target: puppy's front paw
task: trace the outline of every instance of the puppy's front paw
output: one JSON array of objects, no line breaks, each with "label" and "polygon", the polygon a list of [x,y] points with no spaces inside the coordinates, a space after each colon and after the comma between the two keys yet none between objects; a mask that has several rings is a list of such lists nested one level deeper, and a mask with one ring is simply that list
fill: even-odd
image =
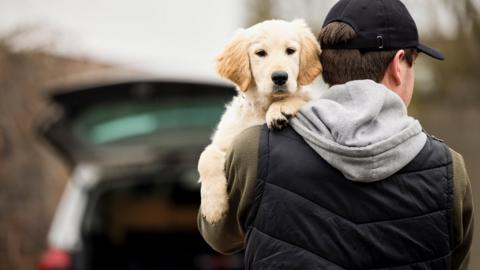
[{"label": "puppy's front paw", "polygon": [[282,129],[288,125],[288,117],[287,115],[282,113],[281,108],[282,107],[276,104],[272,104],[267,111],[266,116],[266,120],[267,126],[271,129]]},{"label": "puppy's front paw", "polygon": [[283,103],[282,104],[280,108],[281,113],[289,119],[290,118],[296,116],[302,106],[306,104],[306,101],[302,100],[303,99],[296,98]]},{"label": "puppy's front paw", "polygon": [[221,181],[217,181],[213,184],[207,185],[203,180],[201,188],[201,204],[200,208],[202,216],[211,224],[217,223],[227,214],[228,208],[228,197],[226,185],[226,179],[222,179],[223,183]]},{"label": "puppy's front paw", "polygon": [[269,128],[280,129],[285,128],[288,124],[288,119],[296,115],[300,109],[306,102],[305,100],[299,97],[288,97],[283,100],[277,101],[271,104],[267,111],[266,116],[266,121]]},{"label": "puppy's front paw", "polygon": [[282,116],[273,119],[267,122],[267,125],[269,127],[267,128],[280,130],[284,128],[288,125],[288,120],[286,116],[282,115]]}]

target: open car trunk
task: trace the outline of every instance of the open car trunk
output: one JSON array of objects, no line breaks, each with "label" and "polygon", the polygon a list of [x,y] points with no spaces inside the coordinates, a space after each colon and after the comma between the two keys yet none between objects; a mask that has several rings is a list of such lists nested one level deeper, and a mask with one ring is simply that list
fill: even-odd
[{"label": "open car trunk", "polygon": [[[171,166],[124,175],[122,179],[107,179],[91,192],[91,199],[87,208],[87,215],[84,220],[82,237],[84,244],[83,253],[79,253],[78,259],[88,264],[83,269],[190,269],[194,270],[221,269],[242,269],[243,260],[241,255],[224,257],[214,252],[204,241],[199,234],[196,225],[196,217],[199,203],[198,188],[192,184],[192,171],[188,162],[177,160]],[[188,154],[184,152],[177,155]]]},{"label": "open car trunk", "polygon": [[85,191],[85,210],[81,213],[79,239],[72,251],[73,269],[242,269],[242,255],[224,257],[212,250],[199,235],[196,224],[196,219],[199,203],[199,188],[196,165],[200,152],[209,142],[209,137],[220,118],[226,104],[231,98],[235,89],[219,85],[176,82],[140,81],[58,91],[51,95],[52,110],[42,119],[40,129],[44,136],[73,168],[81,164],[88,164],[97,167],[100,173],[96,182]]}]

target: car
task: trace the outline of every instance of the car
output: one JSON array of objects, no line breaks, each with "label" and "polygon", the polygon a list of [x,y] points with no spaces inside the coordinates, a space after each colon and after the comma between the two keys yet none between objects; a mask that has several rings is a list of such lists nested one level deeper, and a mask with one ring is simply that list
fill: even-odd
[{"label": "car", "polygon": [[154,269],[173,269],[226,270],[243,269],[243,255],[223,256],[212,250],[204,241],[198,231],[196,221],[200,199],[198,177],[196,165],[200,153],[209,142],[209,137],[223,113],[225,104],[230,100],[235,92],[232,87],[214,83],[152,80],[139,80],[56,90],[48,96],[52,108],[40,118],[39,132],[71,167],[72,172],[54,216],[47,239],[48,246],[39,263],[39,270]]}]

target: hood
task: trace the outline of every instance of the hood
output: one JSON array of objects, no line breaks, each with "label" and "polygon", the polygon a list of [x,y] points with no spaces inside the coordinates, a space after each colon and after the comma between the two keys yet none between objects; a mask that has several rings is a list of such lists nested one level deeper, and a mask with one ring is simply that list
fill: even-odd
[{"label": "hood", "polygon": [[406,106],[398,95],[383,85],[370,80],[359,80],[340,85],[333,86],[320,96],[303,107],[297,116],[290,123],[293,129],[324,159],[331,165],[342,172],[347,179],[359,182],[372,182],[384,179],[392,175],[409,163],[423,148],[427,139],[419,122],[413,118],[408,116]]},{"label": "hood", "polygon": [[47,97],[50,102],[50,109],[38,117],[38,131],[58,152],[65,161],[71,166],[82,163],[109,164],[155,163],[160,156],[170,157],[182,149],[196,149],[208,143],[208,138],[224,110],[224,104],[230,100],[235,92],[233,87],[213,83],[169,80],[134,80],[67,87],[52,90]]}]

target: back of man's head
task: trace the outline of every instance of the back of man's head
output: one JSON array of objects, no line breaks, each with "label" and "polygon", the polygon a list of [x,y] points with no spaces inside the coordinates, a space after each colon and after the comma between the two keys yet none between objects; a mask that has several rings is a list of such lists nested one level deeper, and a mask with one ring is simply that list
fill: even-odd
[{"label": "back of man's head", "polygon": [[[326,83],[331,86],[346,83],[353,80],[360,80],[369,79],[379,83],[383,79],[386,69],[398,50],[369,51],[358,49],[323,49],[320,59],[323,69],[323,78]],[[321,31],[319,38],[320,46],[326,48],[333,47],[338,44],[342,44],[347,43],[355,38],[356,34],[353,28],[348,24],[341,22],[332,22],[325,26]],[[412,66],[417,51],[415,48],[405,49],[405,60]]]},{"label": "back of man's head", "polygon": [[322,48],[321,62],[323,66],[323,76],[326,83],[330,85],[344,84],[349,81],[368,79],[378,82],[382,80],[391,61],[399,50],[405,50],[403,58],[411,66],[418,51],[440,60],[444,58],[442,54],[436,50],[428,47],[419,42],[417,27],[409,12],[400,0],[341,0],[329,11],[318,39]]}]

